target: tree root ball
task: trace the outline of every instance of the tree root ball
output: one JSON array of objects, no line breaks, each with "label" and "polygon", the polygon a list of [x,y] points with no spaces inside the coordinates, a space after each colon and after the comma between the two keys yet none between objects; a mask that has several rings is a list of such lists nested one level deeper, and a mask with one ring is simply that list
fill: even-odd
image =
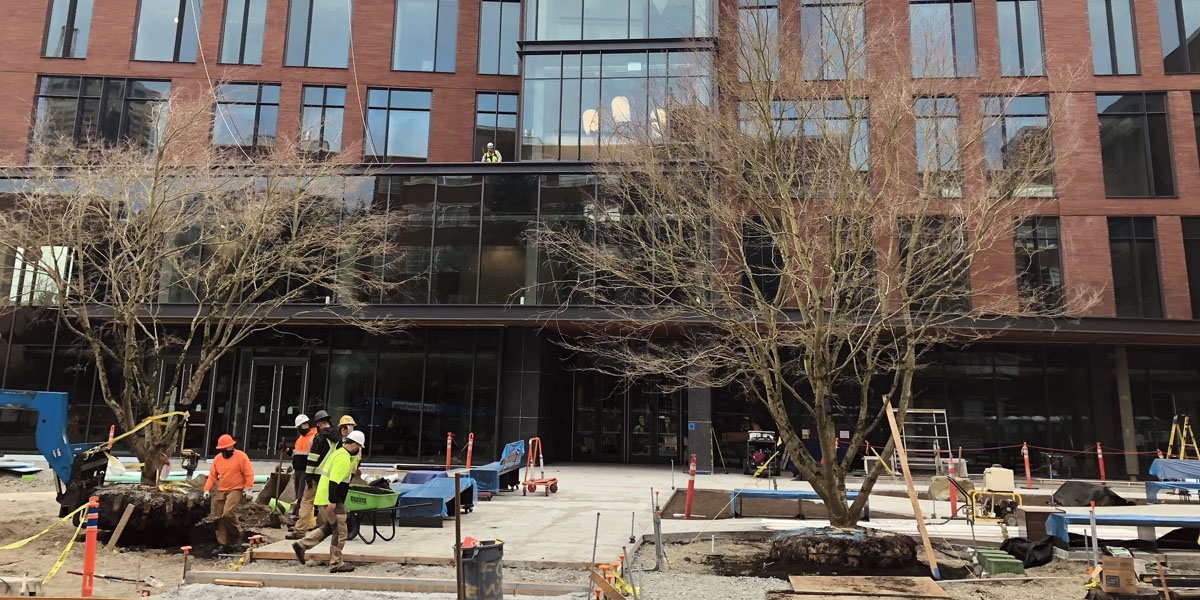
[{"label": "tree root ball", "polygon": [[902,569],[917,565],[917,543],[911,537],[869,529],[844,529],[827,527],[794,530],[781,533],[774,538],[769,553],[769,560],[788,562],[811,571],[885,570]]},{"label": "tree root ball", "polygon": [[199,490],[177,487],[172,491],[161,491],[157,489],[138,485],[108,485],[97,490],[95,494],[99,499],[99,529],[111,531],[116,528],[127,505],[133,505],[134,509],[119,540],[119,546],[145,546],[157,548],[173,547],[187,544],[190,530],[208,516],[210,509]]}]

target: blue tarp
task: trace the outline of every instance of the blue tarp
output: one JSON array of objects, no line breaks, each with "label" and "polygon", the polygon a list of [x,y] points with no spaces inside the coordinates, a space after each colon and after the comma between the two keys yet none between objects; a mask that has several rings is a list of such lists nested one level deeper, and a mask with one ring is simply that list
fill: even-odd
[{"label": "blue tarp", "polygon": [[411,471],[405,474],[402,480],[403,484],[423,484],[435,478],[443,478],[447,476],[447,471],[423,470]]},{"label": "blue tarp", "polygon": [[1200,482],[1163,482],[1145,481],[1146,491],[1146,495],[1148,503],[1153,504],[1158,503],[1157,494],[1159,490],[1166,490],[1170,489],[1185,490],[1191,492],[1200,492]]},{"label": "blue tarp", "polygon": [[1200,480],[1200,460],[1192,459],[1155,459],[1152,464],[1149,473],[1161,480]]},{"label": "blue tarp", "polygon": [[[1096,515],[1096,522],[1098,526],[1119,526],[1175,528],[1186,527],[1192,528],[1200,527],[1200,517],[1115,514]],[[1049,514],[1046,521],[1046,531],[1048,535],[1053,536],[1065,543],[1069,543],[1068,525],[1090,524],[1089,514],[1084,513],[1078,514]]]},{"label": "blue tarp", "polygon": [[[438,477],[411,488],[411,484],[392,484],[391,489],[403,492],[397,501],[397,508],[408,507],[396,511],[397,517],[449,517],[453,504],[455,479],[446,477]],[[463,477],[460,481],[460,491],[470,494],[468,503],[472,506],[477,503],[477,487],[473,478]]]},{"label": "blue tarp", "polygon": [[520,468],[525,452],[523,440],[506,444],[500,460],[477,467],[471,468],[470,473],[471,477],[476,480],[480,491],[497,493],[500,488],[500,475],[509,471]]}]

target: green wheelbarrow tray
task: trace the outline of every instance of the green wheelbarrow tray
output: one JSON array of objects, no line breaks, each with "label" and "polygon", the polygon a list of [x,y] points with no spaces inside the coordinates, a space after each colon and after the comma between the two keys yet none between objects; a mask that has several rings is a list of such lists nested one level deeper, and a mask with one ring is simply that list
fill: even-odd
[{"label": "green wheelbarrow tray", "polygon": [[366,486],[350,486],[345,503],[346,510],[350,512],[391,508],[396,506],[400,493],[386,488],[382,488]]}]

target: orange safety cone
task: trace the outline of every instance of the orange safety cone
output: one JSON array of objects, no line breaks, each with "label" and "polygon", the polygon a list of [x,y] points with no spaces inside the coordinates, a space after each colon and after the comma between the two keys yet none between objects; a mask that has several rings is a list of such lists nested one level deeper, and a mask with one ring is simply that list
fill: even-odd
[{"label": "orange safety cone", "polygon": [[690,463],[688,487],[685,505],[684,520],[690,520],[693,499],[696,467],[696,455],[692,453]]},{"label": "orange safety cone", "polygon": [[452,431],[447,433],[446,448],[446,457],[445,470],[450,471],[452,446],[453,435]]},{"label": "orange safety cone", "polygon": [[470,470],[472,459],[474,433],[469,433],[467,449],[466,463],[465,468]]}]

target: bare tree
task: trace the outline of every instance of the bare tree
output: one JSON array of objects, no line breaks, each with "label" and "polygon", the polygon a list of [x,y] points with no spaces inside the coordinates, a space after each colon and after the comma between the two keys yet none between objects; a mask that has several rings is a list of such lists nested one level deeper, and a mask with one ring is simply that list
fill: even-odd
[{"label": "bare tree", "polygon": [[[986,339],[1015,317],[1046,318],[1080,313],[1095,301],[1085,289],[1064,300],[1059,290],[1016,285],[1013,229],[1044,209],[1054,184],[1051,130],[1066,96],[1059,90],[1028,91],[1030,82],[1016,79],[992,86],[981,81],[913,77],[906,52],[908,24],[904,15],[875,14],[867,32],[861,4],[801,7],[802,15],[733,7],[723,19],[739,36],[720,45],[704,88],[651,98],[647,123],[628,118],[609,124],[619,134],[603,141],[602,185],[585,225],[541,227],[537,237],[552,261],[569,266],[570,278],[554,284],[569,291],[570,303],[596,303],[617,322],[593,327],[563,343],[595,358],[593,369],[627,379],[664,378],[669,388],[740,385],[766,406],[799,470],[823,499],[834,526],[854,526],[883,464],[869,472],[853,504],[845,498],[846,477],[865,439],[885,418],[883,398],[890,397],[902,420],[911,403],[913,377],[930,347]],[[913,62],[943,69],[947,55],[933,51]],[[821,453],[809,453],[799,434],[801,427],[814,431]],[[720,102],[708,101],[710,89],[720,90]],[[886,460],[894,449],[890,442],[881,453]]]},{"label": "bare tree", "polygon": [[[373,204],[369,178],[343,176],[345,165],[318,160],[279,141],[279,149],[256,155],[248,148],[208,149],[209,127],[235,127],[220,116],[211,120],[212,93],[201,93],[197,100],[173,100],[142,116],[153,133],[137,144],[87,143],[38,136],[30,166],[8,169],[15,191],[0,197],[0,249],[4,308],[44,312],[60,323],[95,362],[101,396],[122,428],[129,430],[146,417],[191,407],[210,371],[225,354],[257,333],[315,319],[333,319],[378,332],[400,326],[396,321],[362,319],[364,305],[391,285],[381,279],[383,257],[398,260],[387,241],[388,214]],[[185,423],[180,417],[146,426],[133,439],[132,447],[143,464],[142,483],[152,484]]]}]

